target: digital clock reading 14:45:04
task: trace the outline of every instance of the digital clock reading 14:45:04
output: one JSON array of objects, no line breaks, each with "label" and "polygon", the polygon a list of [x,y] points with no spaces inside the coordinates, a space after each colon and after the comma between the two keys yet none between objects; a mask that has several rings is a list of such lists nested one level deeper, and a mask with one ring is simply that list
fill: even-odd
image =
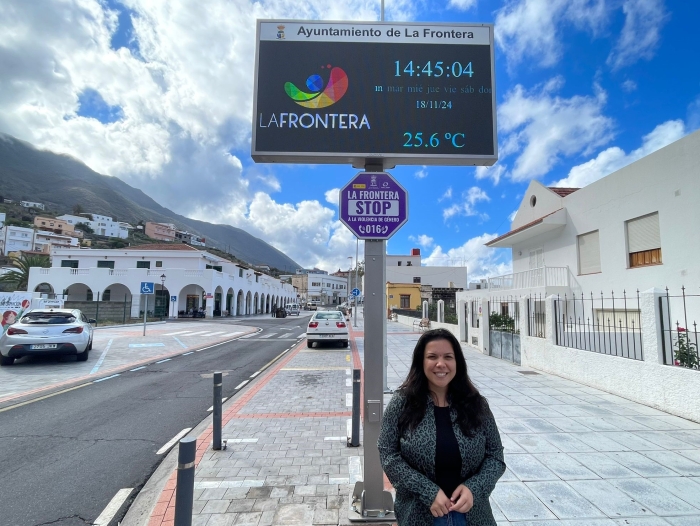
[{"label": "digital clock reading 14:45:04", "polygon": [[472,77],[474,73],[472,67],[472,62],[464,63],[456,61],[451,64],[443,65],[444,61],[428,62],[422,66],[410,61],[404,65],[399,61],[395,61],[395,76],[399,77],[403,75],[413,77],[418,77],[422,75],[435,78],[444,76],[458,78],[462,76],[467,76]]}]

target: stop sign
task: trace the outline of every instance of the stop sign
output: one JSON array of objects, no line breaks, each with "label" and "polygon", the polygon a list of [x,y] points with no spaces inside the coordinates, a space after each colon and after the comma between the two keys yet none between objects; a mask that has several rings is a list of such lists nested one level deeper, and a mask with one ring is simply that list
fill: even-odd
[{"label": "stop sign", "polygon": [[403,226],[408,220],[408,193],[390,174],[383,172],[360,172],[346,185],[340,190],[339,209],[341,222],[345,225],[360,239],[387,240]]}]

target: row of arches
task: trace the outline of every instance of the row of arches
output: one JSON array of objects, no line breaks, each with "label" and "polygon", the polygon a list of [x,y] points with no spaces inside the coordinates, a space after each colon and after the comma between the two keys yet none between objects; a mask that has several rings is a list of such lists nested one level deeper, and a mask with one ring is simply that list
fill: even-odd
[{"label": "row of arches", "polygon": [[132,291],[123,283],[114,283],[101,290],[94,290],[85,283],[75,282],[62,291],[55,290],[51,284],[44,282],[36,286],[34,291],[46,294],[50,297],[61,297],[66,302],[91,302],[95,301],[131,304],[136,300],[136,308],[152,311],[158,316],[188,315],[203,310],[214,316],[242,316],[260,314],[268,314],[288,303],[296,302],[296,298],[288,295],[280,295],[240,289],[235,290],[232,286],[225,290],[219,285],[212,293],[206,293],[202,286],[195,284],[188,284],[178,291],[170,290],[167,286],[156,283],[153,299],[147,298],[144,306],[138,307],[139,302],[144,302],[139,291]]}]

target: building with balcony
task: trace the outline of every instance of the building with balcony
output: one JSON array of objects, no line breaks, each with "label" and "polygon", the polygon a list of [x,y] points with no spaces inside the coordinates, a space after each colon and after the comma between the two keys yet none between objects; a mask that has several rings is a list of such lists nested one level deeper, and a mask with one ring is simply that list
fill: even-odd
[{"label": "building with balcony", "polygon": [[565,188],[547,187],[535,180],[530,183],[508,232],[487,243],[489,247],[511,249],[513,273],[488,278],[488,290],[469,290],[459,296],[466,300],[475,297],[521,297],[531,295],[600,295],[602,291],[608,298],[612,292],[619,296],[656,287],[680,292],[682,287],[696,291],[700,286],[700,245],[692,241],[695,227],[700,224],[700,191],[697,187],[700,132],[695,132],[583,188]]},{"label": "building with balcony", "polygon": [[348,295],[348,282],[347,277],[330,275],[325,271],[320,271],[316,272],[309,270],[304,270],[303,273],[284,275],[279,276],[281,280],[291,280],[291,285],[297,290],[299,303],[303,305],[309,304],[316,305],[336,305],[347,301]]},{"label": "building with balcony", "polygon": [[41,252],[49,255],[53,248],[79,248],[79,242],[78,238],[67,235],[61,235],[50,231],[36,230],[34,238],[34,246],[33,250],[36,252]]},{"label": "building with balcony", "polygon": [[24,208],[33,208],[43,210],[45,210],[45,206],[43,203],[27,201],[20,201],[20,205]]},{"label": "building with balcony", "polygon": [[[131,305],[131,316],[138,317],[145,309],[161,316],[176,317],[203,308],[209,316],[238,316],[267,313],[276,307],[297,299],[292,284],[283,283],[278,279],[183,244],[169,245],[147,245],[122,249],[74,249],[52,248],[52,268],[32,268],[30,272],[28,290],[54,295],[68,302],[100,301],[126,302]],[[155,289],[153,294],[142,294],[141,283],[152,283]]]},{"label": "building with balcony", "polygon": [[56,234],[82,238],[83,234],[83,231],[75,231],[75,226],[72,224],[64,220],[42,216],[35,216],[33,222],[34,226],[39,230],[52,232]]},{"label": "building with balcony", "polygon": [[176,230],[173,224],[150,222],[146,222],[144,231],[145,235],[153,239],[172,242],[176,240]]},{"label": "building with balcony", "polygon": [[186,231],[176,230],[175,233],[175,239],[184,243],[196,246],[200,246],[204,247],[206,244],[206,239],[195,234]]},{"label": "building with balcony", "polygon": [[113,221],[111,217],[95,214],[86,213],[78,216],[74,215],[66,214],[57,217],[56,219],[64,221],[75,228],[75,225],[82,223],[88,225],[93,231],[97,235],[108,237],[114,237],[124,239],[128,238],[128,223]]},{"label": "building with balcony", "polygon": [[5,225],[0,231],[0,249],[3,255],[10,255],[11,253],[25,251],[34,251],[35,232],[33,228]]}]

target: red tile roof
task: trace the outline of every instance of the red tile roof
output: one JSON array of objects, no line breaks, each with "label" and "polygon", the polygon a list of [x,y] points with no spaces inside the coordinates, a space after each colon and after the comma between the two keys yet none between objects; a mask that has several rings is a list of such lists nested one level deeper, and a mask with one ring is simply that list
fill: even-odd
[{"label": "red tile roof", "polygon": [[128,250],[175,250],[196,251],[200,251],[186,244],[143,244],[145,245],[132,246],[128,247]]},{"label": "red tile roof", "polygon": [[556,193],[562,197],[565,197],[576,191],[581,188],[573,188],[567,187],[569,188],[559,187],[549,187],[547,188]]}]

